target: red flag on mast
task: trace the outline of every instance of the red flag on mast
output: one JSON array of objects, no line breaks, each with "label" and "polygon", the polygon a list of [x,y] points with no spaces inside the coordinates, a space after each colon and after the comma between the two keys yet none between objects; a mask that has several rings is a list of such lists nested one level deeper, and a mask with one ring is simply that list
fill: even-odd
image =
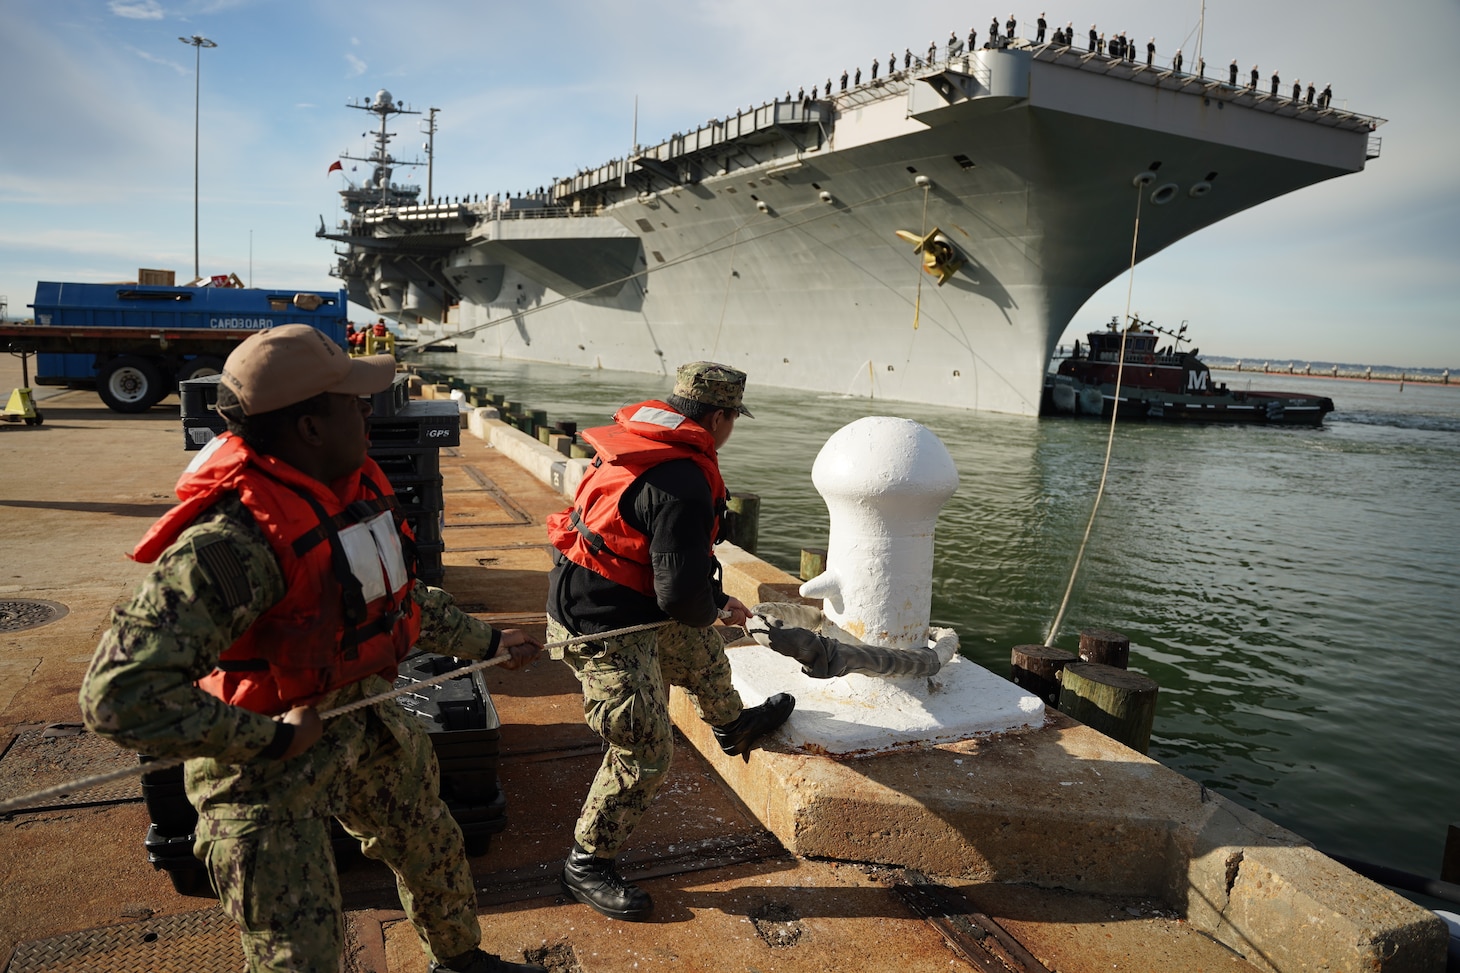
[{"label": "red flag on mast", "polygon": [[326,174],[328,175],[335,171],[343,169],[342,163],[338,160],[335,160],[329,167]]}]

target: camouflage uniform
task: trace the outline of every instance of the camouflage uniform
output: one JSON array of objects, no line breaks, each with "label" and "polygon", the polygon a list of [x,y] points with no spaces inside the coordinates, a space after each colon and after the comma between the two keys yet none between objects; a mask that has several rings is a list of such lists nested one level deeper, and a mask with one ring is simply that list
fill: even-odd
[{"label": "camouflage uniform", "polygon": [[[729,723],[739,716],[744,705],[731,682],[731,669],[718,631],[672,623],[662,628],[601,640],[580,642],[555,651],[573,668],[583,687],[585,720],[609,747],[589,792],[574,831],[578,846],[601,858],[614,858],[652,802],[669,769],[673,748],[673,732],[668,710],[668,685],[678,685],[690,693],[700,717],[714,726]],[[558,642],[573,637],[561,623],[548,619],[547,641]]]},{"label": "camouflage uniform", "polygon": [[[79,701],[88,726],[120,744],[161,757],[188,757],[184,774],[190,801],[199,809],[195,853],[209,865],[223,908],[240,926],[250,971],[338,971],[343,947],[341,902],[329,838],[330,818],[337,818],[368,854],[394,869],[402,904],[431,956],[439,960],[468,951],[480,942],[473,888],[460,831],[439,795],[439,770],[427,732],[393,700],[356,710],[325,722],[323,738],[291,761],[256,759],[274,738],[276,724],[268,717],[226,704],[192,685],[213,669],[222,652],[284,595],[283,578],[271,548],[240,502],[230,496],[203,515],[159,558],[131,601],[117,608],[83,682]],[[423,609],[421,648],[478,660],[489,655],[497,638],[491,627],[457,610],[446,592],[417,583],[412,597]],[[390,689],[384,678],[373,676],[335,692],[317,705],[321,711]]]}]

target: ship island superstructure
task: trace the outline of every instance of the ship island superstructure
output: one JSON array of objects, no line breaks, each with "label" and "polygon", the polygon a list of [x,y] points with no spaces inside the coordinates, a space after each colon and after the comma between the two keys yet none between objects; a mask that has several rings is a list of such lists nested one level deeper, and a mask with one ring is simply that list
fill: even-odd
[{"label": "ship island superstructure", "polygon": [[[1069,321],[1094,292],[1128,268],[1139,210],[1138,261],[1229,215],[1314,183],[1361,170],[1379,151],[1378,118],[1062,45],[1013,44],[951,54],[842,91],[778,100],[710,123],[522,196],[420,203],[417,187],[392,187],[386,138],[378,138],[372,191],[344,195],[345,221],[317,235],[343,244],[337,268],[352,301],[414,329],[424,342],[446,338],[463,350],[505,358],[664,374],[686,360],[713,359],[745,369],[753,383],[1036,416],[1050,355]],[[368,108],[385,120],[400,108],[383,90]]]}]

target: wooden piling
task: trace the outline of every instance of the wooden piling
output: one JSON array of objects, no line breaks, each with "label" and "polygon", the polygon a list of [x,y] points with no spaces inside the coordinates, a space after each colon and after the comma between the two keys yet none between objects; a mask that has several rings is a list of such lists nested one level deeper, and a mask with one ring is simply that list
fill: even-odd
[{"label": "wooden piling", "polygon": [[727,500],[728,513],[726,520],[726,535],[725,539],[751,554],[756,554],[760,505],[760,498],[758,494],[748,493],[734,493]]},{"label": "wooden piling", "polygon": [[1058,705],[1061,688],[1059,678],[1064,667],[1078,658],[1073,653],[1056,647],[1037,644],[1016,645],[1011,651],[1011,679],[1015,684],[1039,697],[1048,705]]},{"label": "wooden piling", "polygon": [[1093,662],[1079,661],[1067,664],[1062,671],[1058,710],[1141,753],[1148,752],[1159,686],[1149,677],[1112,666]]},{"label": "wooden piling", "polygon": [[1441,881],[1460,885],[1460,823],[1451,823],[1448,828],[1439,877]]},{"label": "wooden piling", "polygon": [[820,575],[825,572],[827,551],[819,548],[803,548],[800,552],[800,559],[799,576],[802,581],[807,581]]},{"label": "wooden piling", "polygon": [[1079,656],[1081,660],[1113,666],[1122,669],[1128,668],[1130,644],[1129,638],[1118,632],[1096,628],[1081,630],[1079,644]]}]

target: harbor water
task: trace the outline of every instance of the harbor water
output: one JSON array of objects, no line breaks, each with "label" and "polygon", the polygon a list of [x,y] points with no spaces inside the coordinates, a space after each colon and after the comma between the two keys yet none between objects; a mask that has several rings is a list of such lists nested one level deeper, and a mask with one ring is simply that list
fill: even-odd
[{"label": "harbor water", "polygon": [[[1454,654],[1460,625],[1460,388],[1216,372],[1232,388],[1282,389],[1331,396],[1337,408],[1319,429],[1122,423],[1116,433],[1108,483],[1063,626],[1052,643],[1074,651],[1081,628],[1112,628],[1131,637],[1131,665],[1161,685],[1150,756],[1302,835],[1327,852],[1437,878],[1447,825],[1460,821],[1460,674]],[[756,418],[740,421],[721,461],[730,490],[761,496],[759,556],[795,574],[802,547],[826,547],[828,517],[809,477],[815,455],[832,432],[866,414],[916,419],[941,437],[955,459],[961,485],[938,519],[932,622],[959,630],[964,655],[1006,677],[1012,645],[1044,642],[1068,582],[1099,481],[1108,427],[1100,421],[1011,417],[752,386],[745,399]],[[424,366],[486,386],[580,428],[602,424],[619,405],[668,392],[673,379],[431,352]]]}]

